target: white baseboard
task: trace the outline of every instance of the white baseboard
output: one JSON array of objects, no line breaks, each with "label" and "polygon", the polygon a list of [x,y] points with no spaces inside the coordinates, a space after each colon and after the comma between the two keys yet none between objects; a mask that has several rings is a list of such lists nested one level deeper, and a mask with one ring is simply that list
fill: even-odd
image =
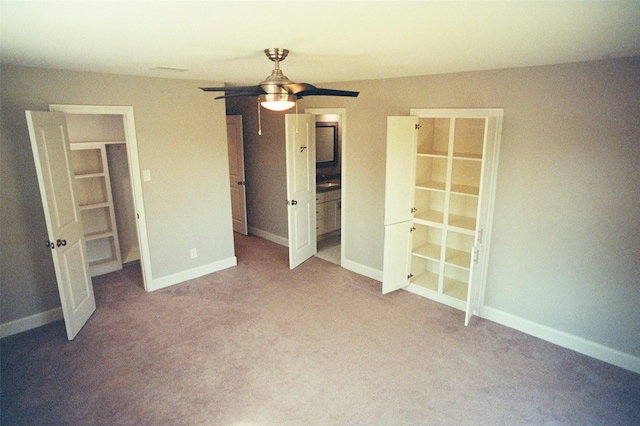
[{"label": "white baseboard", "polygon": [[640,357],[634,356],[611,348],[595,342],[530,321],[491,307],[483,306],[480,311],[480,317],[484,318],[542,339],[563,347],[634,372],[640,374]]},{"label": "white baseboard", "polygon": [[148,283],[147,291],[153,291],[168,287],[182,282],[200,277],[204,275],[216,272],[237,265],[237,259],[235,256],[225,259],[205,265],[153,280]]},{"label": "white baseboard", "polygon": [[50,310],[12,321],[0,325],[0,338],[4,338],[16,334],[54,322],[63,319],[62,307],[58,307]]},{"label": "white baseboard", "polygon": [[[364,276],[371,278],[375,280],[382,281],[382,271],[357,263],[347,260],[341,260],[341,266],[346,269]],[[249,227],[249,233],[258,237],[260,237],[278,244],[288,247],[288,239],[276,235],[253,227]]]},{"label": "white baseboard", "polygon": [[341,266],[346,269],[359,274],[378,281],[382,281],[382,277],[383,275],[382,271],[345,259],[341,261]]},{"label": "white baseboard", "polygon": [[283,246],[288,247],[288,239],[279,236],[253,227],[248,228],[249,233],[256,236],[278,244]]}]

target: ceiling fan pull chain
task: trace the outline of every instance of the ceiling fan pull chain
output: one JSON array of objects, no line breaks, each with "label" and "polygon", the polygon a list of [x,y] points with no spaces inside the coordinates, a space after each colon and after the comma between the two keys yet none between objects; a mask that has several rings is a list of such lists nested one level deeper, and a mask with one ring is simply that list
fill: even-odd
[{"label": "ceiling fan pull chain", "polygon": [[260,99],[258,98],[257,106],[258,112],[258,120],[259,126],[258,135],[262,135],[261,122],[261,118],[260,103]]}]

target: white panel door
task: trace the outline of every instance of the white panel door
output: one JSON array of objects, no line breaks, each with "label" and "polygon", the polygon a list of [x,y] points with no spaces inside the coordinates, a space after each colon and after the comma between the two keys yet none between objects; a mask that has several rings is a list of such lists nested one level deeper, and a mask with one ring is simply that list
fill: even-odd
[{"label": "white panel door", "polygon": [[72,340],[90,317],[96,308],[78,203],[74,192],[75,178],[73,174],[65,115],[61,113],[26,111],[26,115],[49,238],[47,244],[51,249],[68,339]]},{"label": "white panel door", "polygon": [[383,270],[382,293],[385,294],[405,287],[409,285],[410,264],[411,254],[411,232],[412,222],[408,221],[385,226],[384,256],[383,265]]},{"label": "white panel door", "polygon": [[291,270],[315,254],[316,248],[316,216],[315,193],[315,116],[310,114],[303,114],[297,115],[287,114],[285,118],[286,138],[287,197],[289,260]]},{"label": "white panel door", "polygon": [[232,213],[233,227],[234,231],[247,236],[246,196],[245,185],[245,175],[242,124],[242,116],[238,115],[227,116],[227,131],[228,149]]},{"label": "white panel door", "polygon": [[387,133],[385,203],[385,225],[397,223],[413,219],[412,209],[414,205],[415,169],[415,156],[416,150],[418,117],[410,116],[406,117],[388,117],[387,124]]}]

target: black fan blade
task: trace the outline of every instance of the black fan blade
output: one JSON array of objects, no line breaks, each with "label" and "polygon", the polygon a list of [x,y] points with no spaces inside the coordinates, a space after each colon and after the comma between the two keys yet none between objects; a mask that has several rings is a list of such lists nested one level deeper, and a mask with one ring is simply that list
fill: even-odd
[{"label": "black fan blade", "polygon": [[256,97],[260,95],[258,93],[246,92],[234,92],[225,95],[216,97],[215,99],[233,98],[236,97]]},{"label": "black fan blade", "polygon": [[246,86],[244,87],[200,87],[200,89],[204,91],[221,92],[237,92],[252,93],[256,95],[263,94],[266,92],[259,86]]},{"label": "black fan blade", "polygon": [[319,88],[315,87],[300,91],[294,94],[299,98],[307,96],[328,96],[351,97],[357,97],[359,94],[359,92],[351,91],[339,90]]},{"label": "black fan blade", "polygon": [[282,86],[292,95],[296,95],[300,92],[310,90],[317,89],[316,87],[310,84],[306,83],[290,83]]}]

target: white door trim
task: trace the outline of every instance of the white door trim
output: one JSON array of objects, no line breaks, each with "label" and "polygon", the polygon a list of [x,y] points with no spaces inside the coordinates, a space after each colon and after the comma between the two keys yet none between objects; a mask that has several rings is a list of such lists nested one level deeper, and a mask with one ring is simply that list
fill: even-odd
[{"label": "white door trim", "polygon": [[124,126],[129,167],[129,171],[131,179],[134,205],[137,217],[137,230],[140,252],[143,281],[145,291],[150,291],[149,285],[153,280],[150,257],[150,252],[142,191],[142,180],[138,152],[133,106],[112,106],[51,104],[49,107],[51,111],[57,111],[69,114],[92,114],[115,115],[122,115],[124,119]]}]

